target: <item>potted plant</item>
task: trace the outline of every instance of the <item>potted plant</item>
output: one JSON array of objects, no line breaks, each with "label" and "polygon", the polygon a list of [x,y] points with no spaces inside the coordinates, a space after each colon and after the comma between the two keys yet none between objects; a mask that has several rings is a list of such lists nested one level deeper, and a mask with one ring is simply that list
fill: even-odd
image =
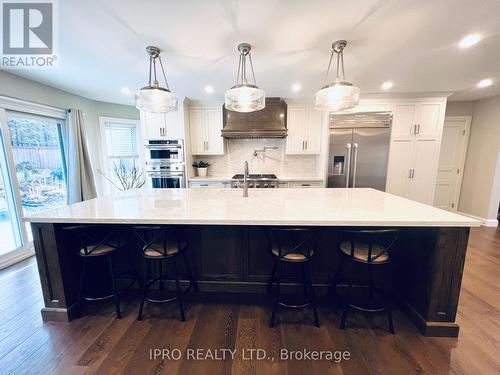
[{"label": "potted plant", "polygon": [[207,162],[202,161],[196,162],[195,160],[192,165],[195,169],[197,173],[197,176],[201,176],[202,177],[207,175],[207,170],[210,164]]}]

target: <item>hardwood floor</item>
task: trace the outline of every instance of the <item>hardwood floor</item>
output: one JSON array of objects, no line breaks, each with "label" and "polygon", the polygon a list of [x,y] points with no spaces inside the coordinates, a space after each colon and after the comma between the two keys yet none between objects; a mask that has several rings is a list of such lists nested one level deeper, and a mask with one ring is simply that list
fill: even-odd
[{"label": "hardwood floor", "polygon": [[[115,321],[112,303],[88,306],[89,314],[69,323],[42,323],[40,311],[43,304],[35,260],[29,259],[0,272],[0,374],[14,373],[19,374],[211,374],[401,374],[421,373],[440,374],[500,374],[500,241],[500,228],[478,228],[471,231],[460,299],[458,318],[461,328],[459,339],[422,337],[402,312],[395,311],[396,336],[387,332],[384,316],[370,318],[365,315],[351,314],[349,328],[343,331],[338,329],[339,315],[326,308],[320,309],[321,328],[315,328],[310,322],[309,312],[280,313],[281,324],[274,329],[268,328],[269,306],[235,304],[191,303],[187,309],[187,320],[184,324],[178,320],[178,310],[175,304],[146,307],[145,321],[136,321],[137,303],[133,300],[123,302],[123,319]],[[349,359],[339,362],[323,360],[279,360],[281,349],[349,352]],[[219,355],[215,360],[196,360],[187,358],[187,348],[204,350],[203,355]],[[251,348],[263,349],[272,360],[248,360]],[[150,359],[153,349],[165,349],[172,359]],[[215,349],[237,349],[233,360],[228,351],[225,359]],[[178,353],[175,349],[180,349],[183,358],[174,360]]]}]

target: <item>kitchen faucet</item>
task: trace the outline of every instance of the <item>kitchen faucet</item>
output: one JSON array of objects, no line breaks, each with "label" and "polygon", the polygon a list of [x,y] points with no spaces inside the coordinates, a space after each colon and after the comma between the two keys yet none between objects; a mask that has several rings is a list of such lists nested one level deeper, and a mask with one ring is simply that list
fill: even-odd
[{"label": "kitchen faucet", "polygon": [[248,197],[248,178],[249,174],[248,165],[248,161],[245,161],[244,164],[244,178],[243,193],[243,197]]}]

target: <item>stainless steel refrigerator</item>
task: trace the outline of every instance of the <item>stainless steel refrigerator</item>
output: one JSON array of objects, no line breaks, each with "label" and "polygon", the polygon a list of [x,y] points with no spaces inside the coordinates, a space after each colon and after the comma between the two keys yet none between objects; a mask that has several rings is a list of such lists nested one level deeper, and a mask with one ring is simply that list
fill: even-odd
[{"label": "stainless steel refrigerator", "polygon": [[328,179],[328,187],[337,188],[362,187],[369,187],[380,190],[385,192],[392,117],[391,112],[366,112],[368,113],[344,114],[330,114],[330,121]]}]

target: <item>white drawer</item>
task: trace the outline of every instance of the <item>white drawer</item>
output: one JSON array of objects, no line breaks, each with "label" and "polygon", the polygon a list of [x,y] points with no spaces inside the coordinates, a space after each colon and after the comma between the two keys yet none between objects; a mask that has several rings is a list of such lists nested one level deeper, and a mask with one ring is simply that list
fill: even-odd
[{"label": "white drawer", "polygon": [[290,181],[289,183],[289,187],[292,188],[318,188],[323,187],[323,182],[321,181]]},{"label": "white drawer", "polygon": [[230,182],[216,181],[190,181],[189,183],[189,187],[192,188],[208,187],[221,188],[228,188],[232,185],[231,184]]}]

